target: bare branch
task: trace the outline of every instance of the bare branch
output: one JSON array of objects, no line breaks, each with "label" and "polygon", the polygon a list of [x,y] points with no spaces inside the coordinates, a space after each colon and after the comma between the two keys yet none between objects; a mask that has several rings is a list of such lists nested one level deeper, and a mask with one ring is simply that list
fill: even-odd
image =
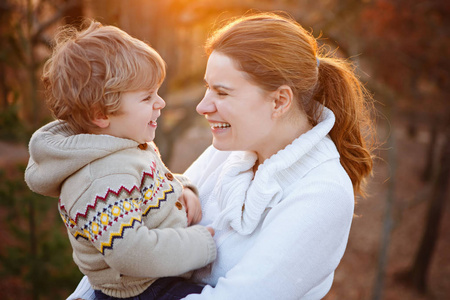
[{"label": "bare branch", "polygon": [[82,2],[79,0],[71,0],[69,1],[64,3],[63,5],[59,6],[59,8],[53,16],[49,19],[42,23],[38,26],[36,31],[33,33],[32,37],[32,41],[34,42],[39,41],[39,37],[42,33],[44,31],[62,18],[67,11],[76,6],[80,4]]}]

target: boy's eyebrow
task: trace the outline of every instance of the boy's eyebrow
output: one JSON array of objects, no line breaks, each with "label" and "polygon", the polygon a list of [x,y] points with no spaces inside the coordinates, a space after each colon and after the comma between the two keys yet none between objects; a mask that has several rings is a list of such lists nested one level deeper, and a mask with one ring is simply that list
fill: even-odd
[{"label": "boy's eyebrow", "polygon": [[150,88],[146,90],[144,90],[143,94],[147,95],[151,95],[153,93],[157,90],[159,89],[154,87],[153,87],[151,88]]},{"label": "boy's eyebrow", "polygon": [[[214,89],[221,89],[219,88],[224,89],[230,91],[234,90],[233,89],[222,84],[217,84],[210,86]],[[205,84],[209,86],[209,85],[206,80],[205,78],[204,80]]]},{"label": "boy's eyebrow", "polygon": [[145,97],[151,95],[153,93],[152,90],[145,90],[141,92],[140,95],[140,96]]}]

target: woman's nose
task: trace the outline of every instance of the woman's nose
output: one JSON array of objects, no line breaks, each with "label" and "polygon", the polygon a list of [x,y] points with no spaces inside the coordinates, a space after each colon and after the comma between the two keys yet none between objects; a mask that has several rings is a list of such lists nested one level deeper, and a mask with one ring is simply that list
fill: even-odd
[{"label": "woman's nose", "polygon": [[210,100],[208,95],[208,91],[206,91],[205,95],[198,105],[197,104],[196,110],[199,114],[204,115],[209,114],[215,111],[215,106],[213,102],[213,101]]}]

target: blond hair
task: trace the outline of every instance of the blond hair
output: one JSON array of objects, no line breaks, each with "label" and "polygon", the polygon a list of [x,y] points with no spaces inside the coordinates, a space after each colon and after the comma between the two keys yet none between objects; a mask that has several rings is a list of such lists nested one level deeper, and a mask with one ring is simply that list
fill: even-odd
[{"label": "blond hair", "polygon": [[76,133],[87,133],[96,126],[91,122],[99,114],[105,116],[116,114],[119,110],[121,94],[125,92],[154,88],[162,84],[166,74],[164,61],[156,51],[144,42],[132,37],[122,30],[113,26],[104,26],[98,22],[90,21],[86,29],[80,31],[73,27],[64,27],[57,34],[55,38],[55,45],[51,56],[44,66],[42,78],[47,96],[47,105],[57,119],[65,120]]},{"label": "blond hair", "polygon": [[215,51],[230,57],[242,71],[246,72],[252,81],[266,91],[274,91],[282,85],[288,85],[292,90],[298,105],[296,106],[305,111],[311,124],[316,125],[320,116],[320,103],[332,110],[336,118],[335,124],[330,134],[340,154],[341,163],[351,179],[356,194],[364,195],[364,178],[371,173],[373,165],[371,150],[371,135],[364,135],[372,130],[372,120],[370,116],[370,97],[363,86],[355,75],[350,64],[344,60],[324,55],[318,47],[316,39],[293,19],[288,16],[271,13],[258,13],[237,18],[216,31],[207,41],[205,48],[208,55]]}]

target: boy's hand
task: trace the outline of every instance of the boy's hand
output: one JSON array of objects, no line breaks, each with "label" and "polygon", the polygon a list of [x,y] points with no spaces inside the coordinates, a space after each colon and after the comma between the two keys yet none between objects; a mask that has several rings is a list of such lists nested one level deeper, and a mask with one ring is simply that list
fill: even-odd
[{"label": "boy's hand", "polygon": [[200,221],[202,217],[202,213],[201,206],[198,196],[189,188],[183,188],[182,194],[179,198],[178,200],[183,204],[186,210],[188,221],[188,226],[193,225],[191,224],[196,224]]}]

